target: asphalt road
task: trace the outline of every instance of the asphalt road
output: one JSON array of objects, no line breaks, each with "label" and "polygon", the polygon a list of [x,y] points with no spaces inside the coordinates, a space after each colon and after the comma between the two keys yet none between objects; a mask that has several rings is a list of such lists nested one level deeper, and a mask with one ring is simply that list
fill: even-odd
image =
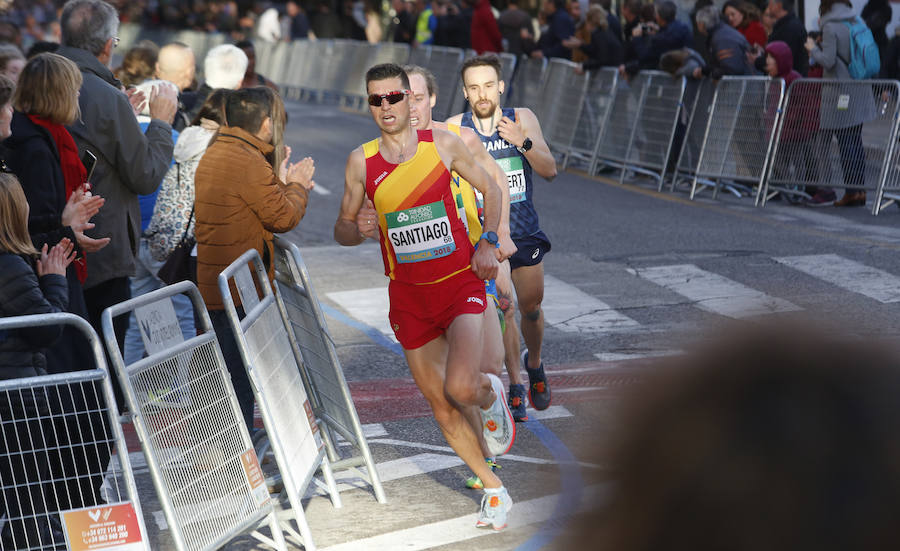
[{"label": "asphalt road", "polygon": [[[515,502],[508,529],[498,534],[473,528],[481,493],[463,488],[468,472],[453,456],[411,380],[404,360],[386,334],[386,311],[380,310],[386,286],[376,243],[346,249],[333,243],[332,230],[341,198],[345,159],[353,148],[378,134],[369,117],[341,112],[336,107],[289,104],[288,142],[296,157],[315,157],[317,188],[303,221],[288,236],[300,246],[329,320],[343,367],[385,483],[389,503],[380,505],[366,487],[344,490],[341,510],[317,494],[304,503],[317,548],[331,550],[384,549],[494,550],[551,548],[566,519],[584,503],[602,494],[612,477],[604,465],[603,445],[617,426],[618,404],[657,356],[679,352],[731,318],[763,323],[798,314],[829,323],[835,333],[895,339],[900,331],[900,210],[891,207],[876,219],[865,209],[812,209],[775,202],[760,210],[748,198],[702,196],[691,202],[684,193],[657,193],[650,180],[632,180],[624,185],[571,172],[562,173],[552,182],[538,181],[535,197],[542,224],[554,247],[545,258],[547,281],[544,306],[547,323],[544,356],[554,394],[553,407],[518,427],[518,438],[510,456],[501,460],[501,475]],[[146,474],[139,474],[143,506],[155,550],[172,548]],[[263,548],[246,536],[227,547],[234,550]]]}]

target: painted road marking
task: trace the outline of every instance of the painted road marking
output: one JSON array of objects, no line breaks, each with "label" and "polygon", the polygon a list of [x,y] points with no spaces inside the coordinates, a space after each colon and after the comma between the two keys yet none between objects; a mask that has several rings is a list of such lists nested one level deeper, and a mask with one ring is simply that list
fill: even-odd
[{"label": "painted road marking", "polygon": [[638,322],[614,309],[604,302],[552,276],[545,274],[544,287],[545,300],[541,303],[545,321],[564,332],[579,333],[601,333],[639,326]]},{"label": "painted road marking", "polygon": [[842,288],[868,297],[883,303],[893,303],[900,302],[900,278],[882,270],[853,261],[835,254],[796,256],[784,257],[773,257],[775,261]]},{"label": "painted road marking", "polygon": [[331,195],[331,191],[317,183],[316,184],[312,189],[313,192],[323,196]]},{"label": "painted road marking", "polygon": [[[449,454],[456,454],[449,446],[445,446],[404,441],[392,439],[374,439],[367,442],[370,444],[381,444],[398,447],[407,447],[431,451],[443,452]],[[499,462],[508,461],[544,465],[552,465],[557,463],[555,460],[530,457],[513,454],[504,454]],[[597,464],[586,462],[578,462],[577,464],[582,467],[600,469],[605,467]]]},{"label": "painted road marking", "polygon": [[[392,460],[376,464],[376,469],[383,484],[392,481],[452,468],[463,465],[463,461],[454,455],[427,453],[422,453],[415,455]],[[334,473],[339,492],[355,489],[361,489],[371,487],[370,483],[349,471],[341,471]],[[321,496],[328,495],[325,491],[317,486],[311,485],[307,488],[306,497]]]},{"label": "painted road marking", "polygon": [[374,328],[387,337],[393,342],[397,342],[388,318],[390,307],[387,286],[371,288],[331,292],[326,295],[354,318],[369,326]]},{"label": "painted road marking", "polygon": [[694,265],[684,264],[632,269],[628,271],[653,282],[689,299],[701,309],[724,316],[738,319],[781,312],[798,311],[802,309],[786,300],[771,296],[720,275],[701,269]]},{"label": "painted road marking", "polygon": [[[604,362],[614,362],[629,361],[648,358],[655,358],[675,356],[685,353],[680,350],[657,350],[638,353],[595,353],[594,356]],[[598,366],[597,370],[602,368],[611,366]]]},{"label": "painted road marking", "polygon": [[[321,551],[356,551],[362,549],[369,551],[393,551],[399,549],[406,551],[425,550],[460,542],[491,534],[493,530],[476,529],[477,512],[459,517],[387,533],[323,548]],[[560,493],[521,502],[514,502],[508,521],[507,532],[516,530],[532,532],[540,528],[539,524],[551,518],[556,510],[562,497]],[[586,487],[579,508],[592,504],[607,489],[602,484]]]},{"label": "painted road marking", "polygon": [[[545,300],[542,306],[546,322],[565,332],[602,333],[640,326],[638,322],[612,308],[604,302],[552,276],[545,275]],[[397,342],[388,319],[388,313],[390,308],[387,287],[370,288],[331,292],[326,295],[336,303],[353,318],[376,329],[394,342]]]},{"label": "painted road marking", "polygon": [[[366,439],[383,437],[388,435],[387,431],[381,423],[361,424],[363,435]],[[337,441],[344,442],[345,440],[338,431],[334,431],[337,436]]]},{"label": "painted road marking", "polygon": [[546,409],[541,411],[531,408],[527,411],[529,419],[531,419],[543,421],[553,419],[573,417],[573,414],[563,406],[555,405],[557,406],[551,406]]}]

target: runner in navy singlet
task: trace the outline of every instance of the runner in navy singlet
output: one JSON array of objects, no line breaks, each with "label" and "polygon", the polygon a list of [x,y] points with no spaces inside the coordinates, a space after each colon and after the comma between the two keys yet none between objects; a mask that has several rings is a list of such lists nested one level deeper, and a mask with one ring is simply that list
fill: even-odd
[{"label": "runner in navy singlet", "polygon": [[[557,175],[556,163],[542,135],[540,124],[531,110],[524,108],[501,109],[499,103],[506,84],[500,79],[501,69],[499,60],[494,54],[467,59],[462,68],[463,90],[472,112],[451,117],[447,122],[472,128],[507,175],[510,194],[510,231],[517,251],[509,260],[519,308],[522,314],[522,333],[526,347],[521,359],[529,378],[529,396],[532,406],[540,411],[550,406],[551,395],[541,356],[544,324],[541,306],[544,288],[543,257],[551,248],[549,240],[540,228],[538,216],[533,203],[534,186],[533,172],[549,181]],[[513,386],[521,383],[519,356],[520,345],[514,312],[511,307],[507,311],[505,341],[507,370],[510,377],[510,399],[513,400]],[[520,418],[522,410],[513,416]]]}]

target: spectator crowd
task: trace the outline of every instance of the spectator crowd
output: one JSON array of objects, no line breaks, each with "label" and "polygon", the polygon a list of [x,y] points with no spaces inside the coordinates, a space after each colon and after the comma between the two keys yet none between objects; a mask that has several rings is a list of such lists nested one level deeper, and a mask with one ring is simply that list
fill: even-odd
[{"label": "spectator crowd", "polygon": [[[13,33],[0,48],[0,275],[0,317],[67,312],[85,318],[101,335],[101,313],[110,306],[174,282],[166,269],[181,246],[187,275],[196,280],[207,303],[245,415],[252,415],[253,395],[226,319],[216,281],[217,273],[249,248],[256,248],[272,271],[273,233],[290,231],[304,215],[315,167],[312,158],[290,163],[291,151],[283,145],[286,112],[276,89],[254,71],[252,43],[225,44],[210,50],[203,61],[204,82],[197,84],[195,55],[186,45],[141,43],[127,51],[115,72],[109,68],[119,39],[120,13],[104,0],[70,0],[57,11],[49,1],[17,5],[5,15],[59,23],[59,44],[35,40],[24,53],[25,33]],[[18,456],[40,472],[0,464],[0,547],[12,550],[38,538],[64,542],[54,510],[97,506],[111,439],[102,395],[94,393],[83,404],[42,394],[0,400],[0,419],[19,419],[48,409],[53,415],[35,423],[76,422],[80,430],[4,422],[0,443],[0,458]],[[58,332],[21,330],[0,332],[0,380],[93,369],[95,361],[89,343],[76,329],[68,327]],[[121,315],[112,322],[126,365],[146,355],[136,322]],[[194,310],[185,296],[172,300],[184,335],[195,335]],[[59,465],[39,460],[44,446],[72,448],[68,460]],[[34,485],[33,480],[66,480],[56,491]],[[34,432],[67,440],[41,443]],[[125,409],[119,385],[114,383],[119,410]]]},{"label": "spectator crowd", "polygon": [[[273,233],[294,229],[305,213],[315,170],[312,158],[293,163],[283,138],[287,117],[276,86],[256,72],[253,40],[277,41],[340,37],[475,49],[477,53],[505,51],[534,58],[564,58],[578,63],[578,71],[614,66],[628,79],[640,71],[659,69],[695,80],[733,75],[767,75],[792,81],[802,76],[850,79],[851,35],[845,23],[856,18],[848,0],[821,0],[821,33],[807,33],[792,0],[729,0],[721,6],[698,0],[691,14],[682,14],[672,0],[625,0],[614,11],[610,0],[543,0],[534,16],[512,0],[499,7],[488,0],[392,0],[388,8],[368,0],[270,3],[224,0],[173,1],[7,0],[0,23],[0,317],[65,311],[84,317],[100,334],[103,309],[167,284],[162,271],[178,248],[188,244],[196,263],[196,281],[207,305],[247,423],[252,427],[253,396],[219,297],[216,275],[249,248],[255,248],[272,273]],[[64,330],[48,341],[47,336],[0,334],[0,380],[92,368],[92,353],[75,333]],[[228,33],[235,43],[215,47],[200,61],[186,44],[139,43],[123,53],[116,50],[120,22]],[[855,101],[846,126],[818,128],[838,137],[847,186],[857,187],[864,155],[860,130],[875,109],[871,97]],[[886,37],[892,9],[886,0],[869,0],[861,14],[878,47],[883,78],[900,76],[900,37]],[[139,360],[145,352],[135,323],[124,317],[115,320],[116,335],[128,364]],[[102,479],[85,474],[68,494],[84,498],[66,508],[95,506]],[[13,547],[32,530],[52,533],[60,528],[49,524],[21,526],[8,522],[0,536]],[[195,332],[193,307],[183,296],[174,305],[184,334]],[[839,202],[826,191],[816,194],[812,203],[865,204],[865,192],[849,190]],[[34,504],[14,481],[0,480],[9,493],[0,503]],[[45,346],[41,354],[18,354],[29,339]],[[80,421],[100,430],[109,428],[89,415]],[[102,455],[75,464],[109,461],[109,449]],[[0,511],[11,519],[28,511]],[[18,476],[0,465],[0,477]],[[121,63],[112,71],[113,54],[121,55]],[[20,408],[26,404],[2,403],[1,408]],[[65,410],[74,404],[43,404]]]},{"label": "spectator crowd", "polygon": [[[728,0],[723,3],[710,0],[697,0],[691,13],[681,13],[672,0],[618,0],[615,8],[610,0],[536,0],[528,0],[527,12],[516,0],[318,0],[259,1],[255,0],[175,0],[166,2],[113,0],[122,21],[144,26],[226,33],[235,41],[256,39],[266,41],[340,38],[455,47],[483,52],[507,52],[535,57],[570,59],[583,64],[585,69],[614,65],[631,74],[643,69],[658,69],[665,53],[689,49],[701,55],[705,75],[765,74],[765,45],[784,41],[792,51],[794,70],[807,77],[811,55],[806,48],[807,31],[797,13],[796,0]],[[8,0],[0,18],[0,42],[13,43],[24,52],[60,40],[60,0]],[[868,0],[860,15],[874,35],[882,61],[881,76],[894,79],[900,72],[900,37],[889,38],[886,31],[892,16],[889,0]],[[827,9],[820,14],[820,27],[830,19]],[[2,50],[0,64],[14,53]],[[813,38],[821,43],[822,35],[817,32]]]}]

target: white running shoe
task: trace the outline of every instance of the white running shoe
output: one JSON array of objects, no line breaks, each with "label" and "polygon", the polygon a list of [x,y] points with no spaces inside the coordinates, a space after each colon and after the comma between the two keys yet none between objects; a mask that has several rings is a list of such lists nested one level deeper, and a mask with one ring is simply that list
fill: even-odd
[{"label": "white running shoe", "polygon": [[493,374],[487,374],[497,398],[487,411],[479,408],[483,423],[483,433],[488,449],[492,455],[499,456],[507,453],[514,443],[516,434],[515,422],[508,405],[501,380]]},{"label": "white running shoe", "polygon": [[508,513],[511,509],[513,503],[505,487],[493,489],[486,489],[481,502],[481,507],[476,525],[478,528],[492,526],[495,531],[503,530],[507,525],[507,517]]}]

